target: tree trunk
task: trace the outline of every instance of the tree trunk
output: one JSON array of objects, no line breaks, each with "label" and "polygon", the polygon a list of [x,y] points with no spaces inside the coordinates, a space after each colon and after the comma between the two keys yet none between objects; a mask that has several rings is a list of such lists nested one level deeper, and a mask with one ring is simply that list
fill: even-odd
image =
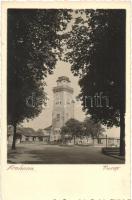
[{"label": "tree trunk", "polygon": [[120,156],[125,156],[125,119],[124,114],[125,113],[121,112],[120,117]]},{"label": "tree trunk", "polygon": [[93,146],[94,144],[94,136],[93,138]]},{"label": "tree trunk", "polygon": [[75,144],[75,140],[76,136],[74,136],[74,146]]},{"label": "tree trunk", "polygon": [[98,136],[97,138],[98,144],[100,144],[100,140]]},{"label": "tree trunk", "polygon": [[16,149],[16,134],[17,136],[16,129],[16,124],[15,122],[13,126],[14,128],[13,140],[12,145],[12,149]]},{"label": "tree trunk", "polygon": [[125,156],[125,120],[126,104],[126,47],[125,49],[126,45],[126,20],[124,20],[126,17],[126,13],[124,12],[123,16],[122,14],[122,19],[121,21],[123,22],[121,28],[122,39],[121,48],[122,49],[120,57],[121,58],[120,61],[121,64],[120,69],[121,69],[120,74],[121,83],[120,87],[120,91],[121,95],[120,96],[121,100],[120,98],[120,154],[121,156]]}]

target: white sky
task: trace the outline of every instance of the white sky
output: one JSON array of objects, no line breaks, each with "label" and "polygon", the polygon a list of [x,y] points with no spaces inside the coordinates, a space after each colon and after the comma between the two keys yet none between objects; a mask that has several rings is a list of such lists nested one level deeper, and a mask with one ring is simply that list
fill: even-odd
[{"label": "white sky", "polygon": [[[40,115],[32,120],[31,120],[28,122],[24,122],[22,126],[34,128],[35,130],[40,129],[46,128],[46,127],[51,125],[52,123],[52,117],[53,99],[53,94],[52,90],[55,85],[56,87],[56,80],[57,80],[59,76],[68,76],[71,82],[71,87],[73,87],[74,91],[74,98],[78,95],[80,91],[80,87],[78,84],[78,82],[79,78],[74,76],[73,75],[70,69],[70,65],[71,64],[60,61],[58,61],[56,65],[56,67],[53,74],[48,76],[45,80],[47,84],[45,91],[47,92],[49,99],[47,105]],[[75,112],[74,114],[75,118],[81,121],[83,121],[85,117],[85,113],[82,110],[82,108],[81,103],[77,102],[75,104]],[[107,135],[111,137],[116,136],[114,137],[119,137],[119,130],[121,129],[113,127],[112,129],[107,129],[106,131]]]}]

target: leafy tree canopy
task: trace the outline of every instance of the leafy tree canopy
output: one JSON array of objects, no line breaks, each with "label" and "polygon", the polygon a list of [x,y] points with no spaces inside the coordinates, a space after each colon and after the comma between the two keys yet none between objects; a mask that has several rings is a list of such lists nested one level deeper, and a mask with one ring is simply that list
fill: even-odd
[{"label": "leafy tree canopy", "polygon": [[82,123],[75,119],[69,119],[66,123],[64,127],[62,127],[61,133],[62,135],[66,135],[67,134],[72,136],[72,137],[81,135],[82,133]]},{"label": "leafy tree canopy", "polygon": [[104,134],[102,133],[106,131],[105,130],[101,125],[100,123],[96,123],[88,117],[86,117],[83,123],[84,135],[91,136],[93,138],[98,138]]},{"label": "leafy tree canopy", "polygon": [[[68,50],[65,56],[65,60],[71,63],[71,69],[73,74],[80,77],[79,83],[81,88],[81,92],[79,96],[82,102],[83,108],[87,114],[91,114],[92,118],[96,121],[108,126],[108,127],[112,127],[113,125],[118,126],[120,125],[120,114],[125,112],[125,10],[103,10],[81,10],[77,11],[79,15],[76,19],[71,31],[64,36],[64,45],[67,45]],[[105,106],[105,99],[102,99],[103,107],[99,107],[93,106],[85,99],[88,97],[94,97],[94,95],[101,92],[109,99],[109,106]]]},{"label": "leafy tree canopy", "polygon": [[[60,40],[59,35],[59,31],[65,30],[67,23],[70,19],[69,10],[59,10],[51,9],[44,10],[30,9],[9,9],[8,12],[8,123],[12,124],[21,122],[25,119],[29,119],[33,118],[39,114],[42,109],[42,105],[46,104],[47,97],[45,91],[44,93],[44,88],[46,84],[45,79],[47,75],[52,73],[56,63],[57,59],[61,54]],[[29,98],[34,98],[35,106],[27,106],[26,101]]]}]

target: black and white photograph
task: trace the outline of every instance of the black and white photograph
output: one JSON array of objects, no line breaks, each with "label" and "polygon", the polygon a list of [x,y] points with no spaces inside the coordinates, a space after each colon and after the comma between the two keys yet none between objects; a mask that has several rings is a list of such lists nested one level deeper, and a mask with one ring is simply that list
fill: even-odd
[{"label": "black and white photograph", "polygon": [[126,150],[125,134],[126,130],[125,115],[126,117],[126,16],[126,9],[45,9],[41,8],[35,9],[10,8],[7,12],[7,163],[10,164],[125,164]]}]

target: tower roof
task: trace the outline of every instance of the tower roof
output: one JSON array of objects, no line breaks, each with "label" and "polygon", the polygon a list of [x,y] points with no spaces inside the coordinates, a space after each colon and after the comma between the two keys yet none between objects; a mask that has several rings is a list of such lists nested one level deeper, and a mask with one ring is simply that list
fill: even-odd
[{"label": "tower roof", "polygon": [[60,82],[64,80],[68,82],[70,82],[69,78],[66,76],[61,76],[60,78],[59,76],[57,82]]},{"label": "tower roof", "polygon": [[72,94],[73,92],[73,88],[69,85],[70,81],[68,77],[64,76],[60,76],[62,77],[58,77],[57,84],[58,85],[54,87],[53,90],[54,94],[56,92],[66,91]]}]

